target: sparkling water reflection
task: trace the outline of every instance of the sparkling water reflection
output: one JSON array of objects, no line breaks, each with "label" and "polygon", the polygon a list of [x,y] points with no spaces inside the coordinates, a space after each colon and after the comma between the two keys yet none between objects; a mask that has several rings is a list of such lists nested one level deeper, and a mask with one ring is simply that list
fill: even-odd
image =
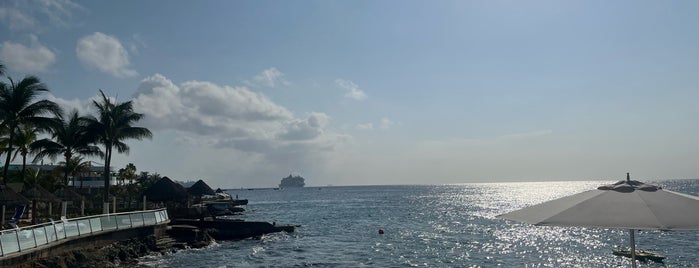
[{"label": "sparkling water reflection", "polygon": [[[206,249],[180,252],[166,256],[143,258],[142,265],[153,267],[284,267],[303,266],[326,267],[613,267],[630,265],[629,260],[610,254],[613,248],[629,246],[627,230],[563,227],[541,227],[495,219],[496,215],[564,196],[595,188],[610,181],[586,181],[580,182],[504,183],[421,186],[382,186],[332,187],[274,190],[237,190],[230,193],[250,200],[245,215],[236,217],[247,220],[262,220],[303,225],[294,233],[281,233],[268,235],[259,240],[225,241]],[[641,231],[636,237],[638,247],[667,255],[666,266],[691,267],[697,263],[699,232],[677,232]],[[699,190],[699,181],[693,180],[659,182],[663,188],[696,195]],[[662,267],[663,265],[650,262],[640,267]],[[382,236],[376,232],[379,228],[386,231]]]}]

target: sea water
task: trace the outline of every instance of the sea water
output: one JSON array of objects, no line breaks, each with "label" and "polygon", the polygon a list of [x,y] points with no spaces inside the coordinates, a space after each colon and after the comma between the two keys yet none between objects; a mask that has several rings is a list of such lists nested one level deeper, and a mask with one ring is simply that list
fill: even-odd
[{"label": "sea water", "polygon": [[[261,238],[235,241],[219,241],[206,248],[180,251],[164,256],[149,256],[141,259],[140,264],[147,267],[498,267],[630,267],[630,259],[612,255],[613,248],[629,248],[629,234],[627,230],[571,227],[544,227],[497,219],[496,215],[608,184],[613,181],[577,181],[571,182],[485,183],[479,184],[379,186],[314,187],[288,189],[242,190],[228,191],[232,195],[249,201],[245,214],[231,218],[301,225],[294,233],[277,233],[266,235]],[[699,231],[641,231],[636,234],[637,249],[651,250],[667,256],[664,265],[652,262],[641,263],[639,267],[696,267],[699,263]],[[672,180],[653,183],[666,189],[695,195],[699,195],[699,180]],[[385,234],[378,234],[380,228]]]}]

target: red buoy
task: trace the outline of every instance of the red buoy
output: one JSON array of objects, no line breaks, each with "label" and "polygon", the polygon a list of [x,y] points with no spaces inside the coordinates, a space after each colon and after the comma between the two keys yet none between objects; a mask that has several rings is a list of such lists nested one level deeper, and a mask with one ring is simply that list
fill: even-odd
[{"label": "red buoy", "polygon": [[378,232],[380,234],[384,234],[384,230],[383,229],[379,229]]}]

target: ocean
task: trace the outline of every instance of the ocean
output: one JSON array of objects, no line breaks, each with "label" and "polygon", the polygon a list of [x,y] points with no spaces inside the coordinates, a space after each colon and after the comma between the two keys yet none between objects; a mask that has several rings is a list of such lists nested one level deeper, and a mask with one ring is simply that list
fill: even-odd
[{"label": "ocean", "polygon": [[[147,267],[498,267],[630,267],[629,259],[612,255],[613,248],[629,248],[629,235],[627,230],[571,227],[546,227],[495,219],[496,215],[557,198],[595,188],[614,181],[574,181],[568,182],[482,183],[449,185],[348,186],[344,187],[312,187],[276,190],[231,190],[230,194],[249,201],[244,215],[231,217],[249,220],[301,225],[294,233],[271,233],[260,238],[235,241],[220,241],[206,248],[179,251],[173,254],[148,256],[140,259],[140,264]],[[640,263],[640,267],[699,267],[699,231],[641,231],[636,233],[636,248],[659,252],[667,257],[663,265],[652,262]],[[670,190],[699,196],[699,180],[670,180],[655,182],[649,182]],[[385,234],[378,234],[380,228]]]}]

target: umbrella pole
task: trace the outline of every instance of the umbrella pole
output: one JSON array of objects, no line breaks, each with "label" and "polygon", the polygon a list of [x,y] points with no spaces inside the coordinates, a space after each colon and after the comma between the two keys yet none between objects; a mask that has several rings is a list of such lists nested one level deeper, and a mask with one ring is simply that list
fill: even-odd
[{"label": "umbrella pole", "polygon": [[637,267],[636,263],[636,259],[635,254],[636,256],[635,248],[635,244],[634,229],[629,229],[630,237],[631,251],[631,255],[632,267],[635,268]]}]

